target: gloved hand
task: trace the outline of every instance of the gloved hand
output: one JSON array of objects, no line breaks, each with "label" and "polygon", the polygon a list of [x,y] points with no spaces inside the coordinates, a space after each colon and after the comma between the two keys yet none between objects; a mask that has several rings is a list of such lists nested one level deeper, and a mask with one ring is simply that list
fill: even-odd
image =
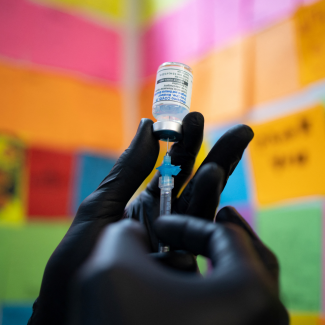
[{"label": "gloved hand", "polygon": [[[130,206],[125,209],[126,205],[132,196],[154,167],[159,153],[159,143],[152,133],[152,120],[143,119],[130,146],[121,156],[109,174],[94,192],[83,201],[67,233],[50,258],[45,269],[39,296],[34,305],[33,314],[29,322],[30,325],[47,324],[63,324],[66,318],[68,287],[75,273],[88,257],[104,227],[123,218],[133,218],[145,224],[151,241],[151,252],[156,251],[157,245],[157,239],[153,233],[152,222],[157,218],[159,209],[159,201],[158,176],[150,183],[148,187]],[[245,148],[254,135],[248,126],[239,126],[227,132],[213,148],[204,162],[205,166],[199,170],[193,180],[186,188],[180,199],[174,200],[175,208],[180,213],[189,212],[212,220],[223,185],[220,185],[220,179],[227,179],[239,161]],[[175,179],[175,187],[173,192],[175,196],[191,173],[194,162],[202,142],[204,118],[200,113],[190,113],[183,119],[183,140],[173,146],[170,152],[173,164],[182,166],[182,171]],[[164,261],[166,264],[191,265],[196,261],[188,254],[176,255],[170,254],[168,259]],[[214,163],[218,163],[222,168],[218,168]]]},{"label": "gloved hand", "polygon": [[71,298],[71,312],[69,325],[123,325],[127,324],[156,325],[213,325],[289,325],[288,314],[278,297],[272,265],[270,269],[264,258],[266,253],[266,261],[275,257],[259,240],[244,223],[234,210],[225,207],[219,214],[220,222],[214,223],[196,218],[176,215],[162,217],[157,220],[155,226],[158,235],[161,240],[175,249],[182,249],[209,257],[214,265],[213,273],[203,279],[195,274],[188,274],[163,268],[147,254],[150,249],[147,233],[142,225],[125,219],[106,228],[93,254],[81,270]]},{"label": "gloved hand", "polygon": [[278,261],[276,257],[273,253],[258,237],[249,225],[244,218],[242,218],[238,212],[234,208],[230,207],[225,207],[218,212],[215,219],[216,223],[223,224],[227,224],[231,223],[236,225],[242,228],[246,232],[250,239],[250,241],[254,248],[260,260],[263,264],[269,275],[269,281],[275,294],[279,296],[279,266]]},{"label": "gloved hand", "polygon": [[[195,160],[201,146],[203,138],[204,118],[200,113],[193,112],[188,114],[183,121],[183,140],[173,145],[170,151],[171,160],[173,165],[181,165],[181,171],[174,180],[175,184],[172,193],[173,198],[172,205],[172,213],[193,215],[208,220],[212,221],[214,217],[219,201],[220,194],[225,186],[229,177],[233,172],[240,160],[246,147],[252,139],[254,135],[253,131],[246,125],[239,125],[228,130],[216,143],[194,176],[183,191],[179,198],[176,198],[180,190],[191,175]],[[134,200],[129,204],[125,211],[125,217],[137,220],[144,224],[149,235],[151,250],[155,253],[158,249],[158,240],[153,229],[153,223],[158,218],[160,206],[159,207],[160,191],[158,185],[160,174],[158,171],[152,180],[144,191]]]}]

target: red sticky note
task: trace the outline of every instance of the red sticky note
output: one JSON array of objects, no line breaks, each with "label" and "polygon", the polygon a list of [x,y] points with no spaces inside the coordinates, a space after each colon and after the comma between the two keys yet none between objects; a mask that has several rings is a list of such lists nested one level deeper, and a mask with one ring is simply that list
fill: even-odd
[{"label": "red sticky note", "polygon": [[50,217],[63,217],[69,215],[70,209],[72,181],[73,177],[74,158],[73,153],[56,151],[38,148],[30,148],[28,152],[28,210],[27,208],[29,218]]}]

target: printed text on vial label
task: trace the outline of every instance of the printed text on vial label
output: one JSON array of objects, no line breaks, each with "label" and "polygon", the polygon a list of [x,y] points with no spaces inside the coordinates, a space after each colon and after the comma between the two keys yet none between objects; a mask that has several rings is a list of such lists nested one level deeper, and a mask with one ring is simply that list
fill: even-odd
[{"label": "printed text on vial label", "polygon": [[192,75],[185,71],[173,68],[167,68],[159,71],[157,75],[156,85],[154,97],[154,103],[169,101],[177,102],[181,105],[189,109],[190,105],[191,98],[192,84]]}]

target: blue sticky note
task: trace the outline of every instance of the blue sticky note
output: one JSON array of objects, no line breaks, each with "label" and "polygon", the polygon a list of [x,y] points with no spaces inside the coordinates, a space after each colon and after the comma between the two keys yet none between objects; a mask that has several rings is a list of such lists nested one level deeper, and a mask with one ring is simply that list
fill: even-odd
[{"label": "blue sticky note", "polygon": [[246,159],[246,154],[244,154],[241,160],[238,164],[231,176],[229,178],[220,198],[220,205],[225,205],[239,203],[249,203],[249,191],[247,177],[247,172],[245,167]]},{"label": "blue sticky note", "polygon": [[[250,194],[248,178],[247,171],[247,155],[248,154],[244,153],[243,157],[228,180],[226,186],[223,191],[220,198],[220,206],[239,204],[248,204],[250,200]],[[227,130],[228,130],[234,125],[227,125],[229,126],[216,129],[209,130],[207,136],[207,141],[210,145],[211,148]]]},{"label": "blue sticky note", "polygon": [[32,314],[32,304],[28,305],[3,305],[2,308],[2,320],[1,325],[26,325],[28,321]]},{"label": "blue sticky note", "polygon": [[98,155],[91,153],[84,153],[78,155],[77,162],[77,170],[75,178],[75,193],[74,206],[75,212],[83,200],[94,191],[108,174],[116,162],[116,158],[102,155]]}]

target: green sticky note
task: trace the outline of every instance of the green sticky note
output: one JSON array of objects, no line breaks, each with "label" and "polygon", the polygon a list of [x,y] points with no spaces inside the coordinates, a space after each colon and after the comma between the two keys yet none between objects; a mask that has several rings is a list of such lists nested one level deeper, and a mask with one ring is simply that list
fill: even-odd
[{"label": "green sticky note", "polygon": [[6,257],[8,265],[5,269],[6,275],[6,281],[2,299],[7,302],[16,301],[32,301],[36,299],[38,295],[45,266],[52,253],[68,230],[69,224],[60,224],[36,223],[10,229],[1,229],[1,235],[9,231],[10,235],[10,245],[7,245],[6,253]]},{"label": "green sticky note", "polygon": [[267,246],[277,255],[280,263],[280,275],[281,297],[286,307],[293,311],[319,312],[321,309],[321,250],[322,218],[322,205],[319,201],[315,203],[305,204],[263,210],[258,212],[257,219],[257,225],[258,233]]},{"label": "green sticky note", "polygon": [[9,272],[9,257],[10,259],[9,251],[12,245],[12,229],[9,227],[0,227],[0,301],[3,301],[4,299],[5,290],[8,276]]}]

